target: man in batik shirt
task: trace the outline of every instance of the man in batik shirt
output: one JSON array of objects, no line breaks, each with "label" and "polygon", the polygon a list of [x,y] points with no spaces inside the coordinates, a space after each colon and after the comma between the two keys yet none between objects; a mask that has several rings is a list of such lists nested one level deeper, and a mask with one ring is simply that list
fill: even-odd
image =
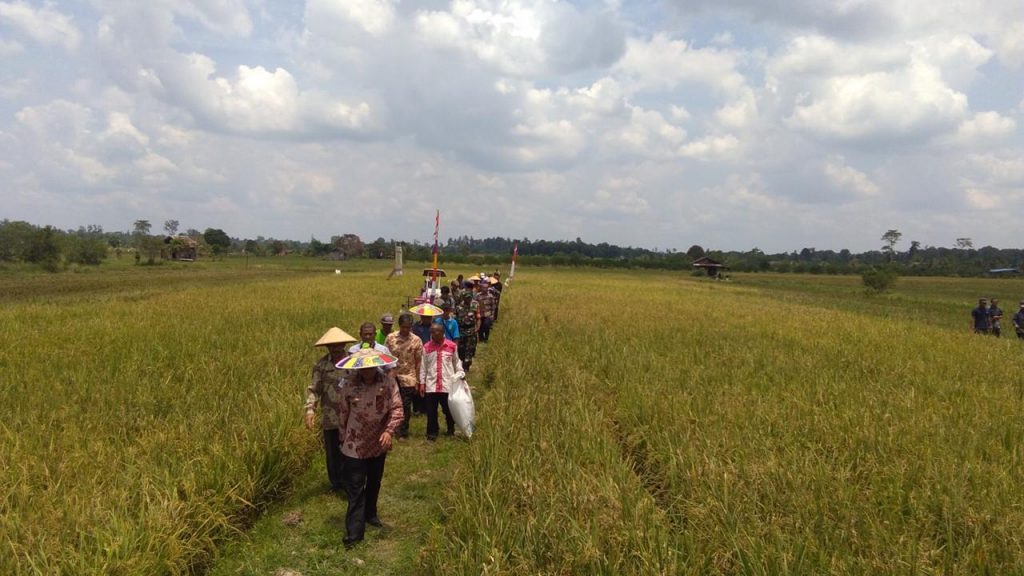
[{"label": "man in batik shirt", "polygon": [[385,344],[391,352],[399,361],[393,372],[397,377],[403,409],[403,420],[396,431],[398,438],[407,438],[410,418],[417,393],[418,376],[423,353],[423,344],[419,337],[412,333],[413,315],[409,313],[404,313],[399,316],[399,331],[388,335]]},{"label": "man in batik shirt", "polygon": [[[402,404],[396,378],[372,367],[355,370],[355,374],[342,389],[338,415],[344,482],[348,500],[346,516],[346,535],[342,542],[349,548],[363,540],[366,523],[379,528],[383,526],[378,514],[377,505],[386,456],[392,445],[392,438],[402,420]],[[380,355],[378,351],[369,348],[358,351],[354,355]]]},{"label": "man in batik shirt", "polygon": [[305,424],[310,431],[315,427],[317,406],[321,407],[321,426],[324,443],[327,473],[332,489],[337,490],[343,489],[343,480],[341,475],[342,457],[339,444],[338,429],[338,413],[340,394],[346,371],[335,368],[335,364],[346,356],[345,345],[357,340],[336,327],[331,327],[314,346],[325,346],[328,353],[319,359],[313,367],[311,385],[307,388]]}]

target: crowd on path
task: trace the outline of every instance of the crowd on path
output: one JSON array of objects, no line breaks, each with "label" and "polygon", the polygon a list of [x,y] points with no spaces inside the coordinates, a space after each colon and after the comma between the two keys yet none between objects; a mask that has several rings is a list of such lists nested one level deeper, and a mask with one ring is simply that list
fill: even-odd
[{"label": "crowd on path", "polygon": [[366,525],[382,527],[377,507],[385,460],[395,440],[408,439],[410,419],[415,415],[426,415],[426,440],[436,441],[440,432],[438,406],[445,416],[445,436],[455,436],[455,422],[448,404],[449,396],[459,385],[469,387],[465,379],[475,357],[478,342],[488,342],[492,326],[498,318],[503,284],[498,272],[465,278],[461,275],[431,298],[430,292],[422,293],[420,300],[430,304],[416,323],[411,312],[402,312],[398,317],[398,330],[393,332],[394,318],[389,312],[381,316],[379,329],[372,321],[361,324],[358,340],[337,327],[331,327],[314,345],[326,347],[327,353],[315,363],[305,402],[305,425],[314,430],[318,408],[325,452],[327,476],[333,490],[347,494],[345,547],[352,547],[363,540]]},{"label": "crowd on path", "polygon": [[[972,330],[978,334],[992,335],[997,337],[1001,337],[1001,323],[1005,312],[999,306],[999,302],[997,298],[988,299],[980,298],[977,307],[972,310]],[[1012,317],[1012,321],[1016,335],[1019,339],[1024,339],[1024,299],[1019,304],[1019,309]]]}]

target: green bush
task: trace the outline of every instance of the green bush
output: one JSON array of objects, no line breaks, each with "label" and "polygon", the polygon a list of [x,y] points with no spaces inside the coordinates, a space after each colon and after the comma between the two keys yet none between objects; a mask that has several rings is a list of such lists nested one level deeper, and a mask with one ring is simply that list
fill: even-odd
[{"label": "green bush", "polygon": [[862,279],[863,283],[866,288],[875,292],[884,292],[893,286],[898,277],[895,271],[889,269],[875,268],[871,268],[862,273]]}]

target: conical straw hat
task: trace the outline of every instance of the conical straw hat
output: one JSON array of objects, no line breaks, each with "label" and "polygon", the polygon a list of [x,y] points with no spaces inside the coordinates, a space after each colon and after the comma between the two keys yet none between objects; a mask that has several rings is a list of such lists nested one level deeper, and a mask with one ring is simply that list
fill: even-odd
[{"label": "conical straw hat", "polygon": [[331,327],[313,346],[325,346],[331,344],[338,344],[353,343],[358,341],[358,339],[353,337],[337,327]]}]

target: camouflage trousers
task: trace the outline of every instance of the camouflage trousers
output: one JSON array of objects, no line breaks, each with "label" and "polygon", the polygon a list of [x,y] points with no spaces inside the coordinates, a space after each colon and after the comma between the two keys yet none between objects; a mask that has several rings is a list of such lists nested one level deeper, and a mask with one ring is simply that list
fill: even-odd
[{"label": "camouflage trousers", "polygon": [[477,344],[477,333],[468,334],[464,333],[460,335],[458,346],[458,351],[459,357],[463,362],[472,361],[475,355]]}]

